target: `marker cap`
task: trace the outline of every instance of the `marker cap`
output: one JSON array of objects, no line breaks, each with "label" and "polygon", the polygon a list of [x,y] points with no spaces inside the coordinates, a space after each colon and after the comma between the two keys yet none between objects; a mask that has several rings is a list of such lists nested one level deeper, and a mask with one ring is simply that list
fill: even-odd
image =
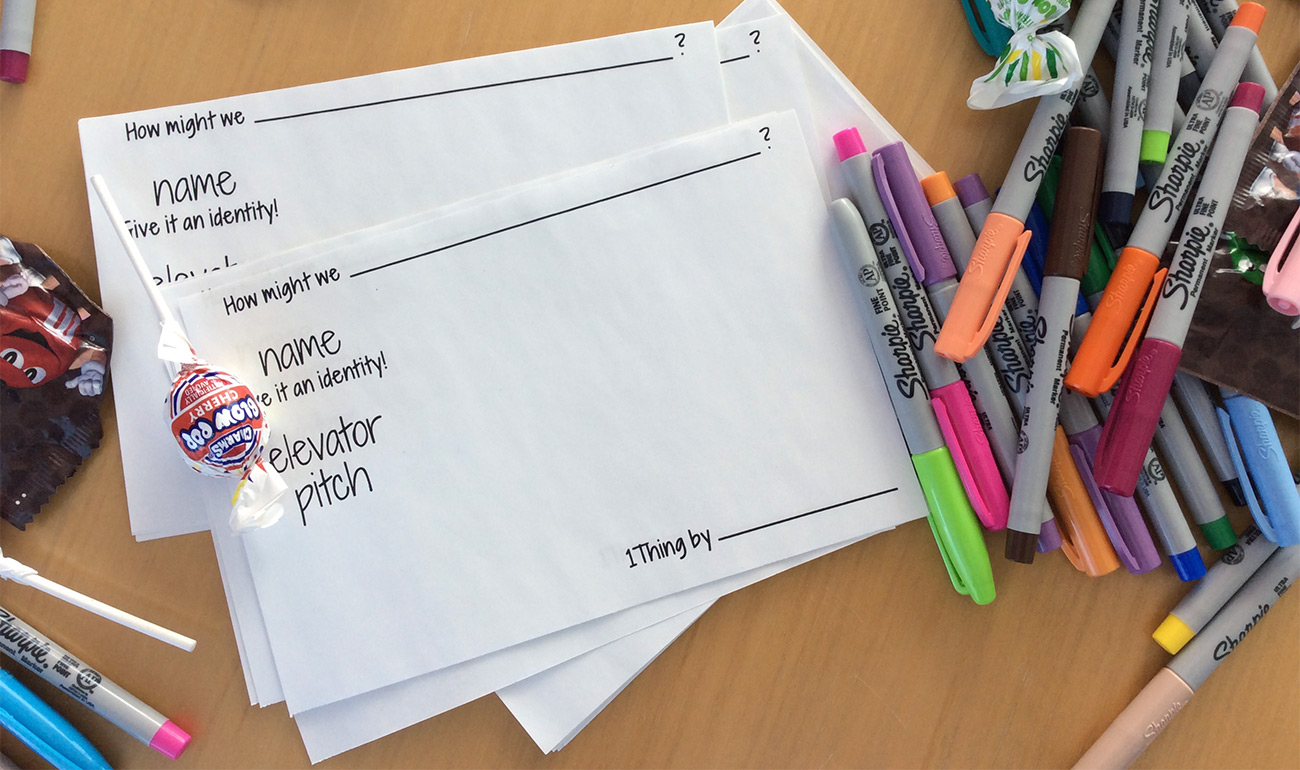
[{"label": "marker cap", "polygon": [[0,51],[0,80],[13,83],[24,83],[27,77],[30,54],[15,50],[4,49]]},{"label": "marker cap", "polygon": [[866,152],[867,150],[858,130],[855,126],[833,134],[833,139],[840,161]]},{"label": "marker cap", "polygon": [[956,193],[963,207],[967,207],[990,198],[990,196],[981,179],[977,174],[971,174],[957,180],[953,185]]},{"label": "marker cap", "polygon": [[1181,347],[1165,340],[1148,337],[1141,342],[1138,350],[1119,385],[1110,413],[1106,418],[1098,448],[1094,471],[1099,486],[1104,490],[1124,496],[1133,495],[1148,450],[1158,427],[1161,411],[1167,399],[1181,356]]},{"label": "marker cap", "polygon": [[1284,315],[1293,316],[1300,315],[1300,210],[1298,210],[1283,234],[1277,246],[1272,253],[1263,277],[1262,290],[1269,305],[1276,311]]},{"label": "marker cap", "polygon": [[1185,582],[1193,582],[1203,577],[1207,571],[1203,560],[1198,550],[1194,547],[1181,553],[1169,555],[1170,560],[1179,578]]},{"label": "marker cap", "polygon": [[178,758],[191,740],[191,736],[169,720],[162,725],[154,736],[149,745],[154,749],[171,759]]},{"label": "marker cap", "polygon": [[1267,11],[1262,5],[1252,2],[1242,2],[1239,7],[1229,27],[1246,27],[1258,34]]},{"label": "marker cap", "polygon": [[1087,266],[1091,251],[1093,224],[1096,215],[1102,153],[1102,137],[1100,131],[1084,127],[1072,127],[1066,133],[1064,139],[1062,170],[1059,178],[1053,216],[1054,226],[1050,228],[1044,275],[1070,277],[1080,281]]},{"label": "marker cap", "polygon": [[1127,229],[1131,223],[1134,194],[1120,191],[1103,191],[1100,197],[1098,212],[1098,218],[1108,225]]},{"label": "marker cap", "polygon": [[1262,108],[1265,96],[1265,88],[1260,84],[1248,81],[1244,81],[1238,85],[1229,104],[1229,108],[1238,107],[1245,107],[1259,114]]},{"label": "marker cap", "polygon": [[927,519],[954,587],[960,593],[968,595],[979,605],[991,603],[996,596],[990,563],[979,525],[962,485],[947,447],[940,447],[925,453],[913,456],[912,461],[930,511]]},{"label": "marker cap", "polygon": [[1171,654],[1176,654],[1195,636],[1195,632],[1189,626],[1176,616],[1171,614],[1166,617],[1152,635],[1154,640]]},{"label": "marker cap", "polygon": [[1230,521],[1226,516],[1210,522],[1200,524],[1199,527],[1209,546],[1216,550],[1226,549],[1234,545],[1237,541],[1236,534]]},{"label": "marker cap", "polygon": [[1139,159],[1141,163],[1163,164],[1166,160],[1171,137],[1170,132],[1155,130],[1144,130],[1142,134]]}]

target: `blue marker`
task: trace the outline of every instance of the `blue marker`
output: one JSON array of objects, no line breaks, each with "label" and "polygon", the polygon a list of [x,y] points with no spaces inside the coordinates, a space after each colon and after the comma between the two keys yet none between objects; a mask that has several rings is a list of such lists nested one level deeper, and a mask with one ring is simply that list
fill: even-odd
[{"label": "blue marker", "polygon": [[82,735],[65,719],[5,670],[0,672],[0,726],[14,735],[43,759],[60,770],[111,770],[110,765]]},{"label": "blue marker", "polygon": [[1300,545],[1300,491],[1296,487],[1285,455],[1268,408],[1261,403],[1227,388],[1220,387],[1224,406],[1218,410],[1222,430],[1248,505],[1257,525],[1267,538],[1281,546]]}]

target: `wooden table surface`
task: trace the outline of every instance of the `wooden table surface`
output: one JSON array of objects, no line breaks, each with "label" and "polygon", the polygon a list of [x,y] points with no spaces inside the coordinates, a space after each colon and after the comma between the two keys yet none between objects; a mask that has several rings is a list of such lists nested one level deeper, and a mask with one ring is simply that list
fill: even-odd
[{"label": "wooden table surface", "polygon": [[[980,608],[952,591],[926,524],[914,522],[724,598],[646,670],[560,754],[543,756],[496,698],[487,697],[326,762],[333,767],[1068,767],[1168,658],[1149,634],[1186,590],[1167,566],[1142,577],[1121,572],[1090,580],[1054,553],[1027,567],[1002,560],[1003,535],[988,537],[998,589],[996,603]],[[186,0],[40,0],[29,82],[0,85],[0,233],[42,245],[96,301],[99,295],[77,129],[78,118],[171,105],[725,16],[734,0],[665,0],[625,3],[596,0]],[[197,651],[182,653],[20,586],[0,585],[3,603],[194,734],[183,758],[171,763],[22,670],[17,675],[75,724],[116,767],[295,767],[309,762],[286,708],[249,706],[210,537],[203,533],[138,544],[130,535],[112,398],[104,400],[105,441],[24,533],[0,524],[4,551],[59,581],[199,639]],[[788,9],[864,93],[937,169],[1002,179],[1033,105],[976,113],[963,106],[970,82],[992,65],[974,44],[955,0],[912,0],[906,3],[789,0]],[[1300,757],[1300,599],[1288,599],[1223,666],[1138,762],[1141,767],[1296,767]],[[1271,15],[1258,42],[1277,79],[1285,77],[1300,56],[1300,7],[1292,0],[1265,0]],[[24,767],[44,765],[11,735],[0,733],[0,749]],[[1287,418],[1281,425],[1295,464],[1296,426]],[[1249,515],[1236,508],[1238,529]]]}]

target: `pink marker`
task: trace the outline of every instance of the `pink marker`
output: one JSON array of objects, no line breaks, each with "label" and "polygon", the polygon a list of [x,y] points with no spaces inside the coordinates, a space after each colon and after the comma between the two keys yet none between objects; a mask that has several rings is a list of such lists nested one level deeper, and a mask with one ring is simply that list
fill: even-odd
[{"label": "pink marker", "polygon": [[3,7],[0,11],[0,80],[15,83],[22,83],[26,81],[33,34],[36,0],[4,0]]},{"label": "pink marker", "polygon": [[1247,82],[1239,84],[1232,98],[1192,206],[1144,338],[1125,373],[1105,425],[1097,452],[1096,479],[1101,488],[1127,497],[1133,494],[1181,356],[1182,346],[1198,302],[1240,170],[1258,119],[1263,97],[1262,86]]}]

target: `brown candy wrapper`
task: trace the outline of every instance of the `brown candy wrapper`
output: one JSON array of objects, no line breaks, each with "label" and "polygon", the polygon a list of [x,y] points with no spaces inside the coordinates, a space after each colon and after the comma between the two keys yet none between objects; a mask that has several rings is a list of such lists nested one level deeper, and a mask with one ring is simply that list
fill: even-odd
[{"label": "brown candy wrapper", "polygon": [[1260,285],[1268,258],[1300,204],[1300,65],[1280,90],[1278,98],[1263,115],[1240,174],[1219,244],[1216,248],[1197,309],[1184,344],[1180,367],[1208,381],[1232,388],[1293,416],[1300,417],[1300,331],[1291,327],[1295,319],[1278,313],[1267,304]]},{"label": "brown candy wrapper", "polygon": [[77,287],[49,256],[37,246],[0,236],[0,499],[0,517],[22,530],[58,488],[99,443],[102,433],[99,411],[107,381],[112,338],[112,320]]}]

